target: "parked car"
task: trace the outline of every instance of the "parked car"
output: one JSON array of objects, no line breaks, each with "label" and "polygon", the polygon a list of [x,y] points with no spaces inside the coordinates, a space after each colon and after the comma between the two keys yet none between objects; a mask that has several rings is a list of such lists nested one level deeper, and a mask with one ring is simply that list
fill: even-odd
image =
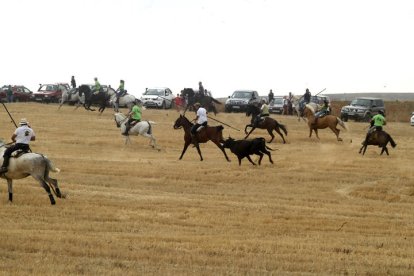
[{"label": "parked car", "polygon": [[[31,95],[32,97],[33,92],[24,86],[18,85],[14,85],[13,87],[12,85],[13,97],[13,102],[25,102],[31,100]],[[7,95],[8,85],[4,85],[0,90],[0,101],[5,102],[7,102]]]},{"label": "parked car", "polygon": [[281,97],[275,96],[273,100],[269,103],[269,112],[272,113],[282,114],[283,112],[283,101],[284,101],[283,97]]},{"label": "parked car", "polygon": [[353,119],[356,121],[370,121],[373,115],[377,114],[380,109],[385,113],[385,108],[383,99],[378,98],[364,97],[360,97],[352,100],[350,104],[341,108],[341,119],[344,121],[348,121],[348,119]]},{"label": "parked car", "polygon": [[32,94],[32,100],[39,102],[51,103],[52,102],[56,103],[60,101],[62,95],[62,91],[65,90],[70,90],[70,88],[69,84],[65,83],[57,83],[55,84],[41,84],[38,90]]},{"label": "parked car", "polygon": [[161,87],[157,88],[148,88],[143,94],[141,98],[141,101],[145,107],[151,107],[160,108],[164,109],[171,108],[175,97],[171,90],[169,88],[165,87]]},{"label": "parked car", "polygon": [[225,103],[225,112],[238,112],[245,111],[248,104],[251,103],[260,103],[260,98],[257,91],[253,90],[237,90],[230,96],[229,96]]},{"label": "parked car", "polygon": [[412,114],[410,121],[411,122],[411,126],[414,126],[414,112],[412,112],[411,116]]}]

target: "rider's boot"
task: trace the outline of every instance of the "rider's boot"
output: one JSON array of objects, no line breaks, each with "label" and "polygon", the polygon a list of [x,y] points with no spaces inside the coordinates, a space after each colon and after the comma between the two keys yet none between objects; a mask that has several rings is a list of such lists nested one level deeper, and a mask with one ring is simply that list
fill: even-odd
[{"label": "rider's boot", "polygon": [[4,160],[2,165],[0,169],[0,173],[6,173],[8,170],[9,158],[11,158],[7,156],[3,156]]},{"label": "rider's boot", "polygon": [[128,133],[130,128],[130,124],[128,123],[126,123],[125,127],[125,131],[121,134],[123,135],[126,136],[130,135]]},{"label": "rider's boot", "polygon": [[117,102],[115,102],[115,112],[119,112],[119,103]]}]

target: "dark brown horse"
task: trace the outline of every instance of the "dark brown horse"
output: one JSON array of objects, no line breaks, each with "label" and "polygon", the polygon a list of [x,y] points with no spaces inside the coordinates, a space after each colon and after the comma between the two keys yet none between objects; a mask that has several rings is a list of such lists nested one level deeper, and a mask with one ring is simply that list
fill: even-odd
[{"label": "dark brown horse", "polygon": [[187,98],[187,107],[189,111],[194,111],[193,106],[196,102],[198,102],[209,112],[213,112],[215,116],[218,112],[216,108],[215,104],[221,104],[221,102],[212,97],[211,96],[198,93],[197,92],[196,94],[192,88],[184,88],[181,92],[182,96],[186,98]]},{"label": "dark brown horse", "polygon": [[[274,119],[270,117],[265,117],[265,119],[255,124],[256,117],[260,114],[260,108],[257,106],[252,104],[248,104],[246,110],[246,116],[252,116],[250,124],[246,125],[245,130],[246,137],[243,139],[247,139],[250,134],[257,128],[264,129],[266,129],[271,137],[270,141],[268,143],[272,142],[275,136],[273,134],[273,130],[275,130],[281,137],[283,141],[283,143],[286,143],[285,139],[280,129],[282,129],[285,134],[286,135],[287,135],[287,131],[286,127],[282,124],[281,124]],[[248,127],[252,128],[251,129],[250,132],[246,132]]]},{"label": "dark brown horse", "polygon": [[368,139],[364,142],[362,147],[360,148],[359,153],[361,153],[364,155],[368,145],[375,145],[381,148],[382,148],[380,155],[382,155],[385,151],[388,156],[389,154],[387,147],[389,141],[391,145],[394,149],[395,148],[397,144],[395,142],[392,138],[387,132],[383,131],[374,131],[368,135]]},{"label": "dark brown horse", "polygon": [[347,128],[344,122],[339,118],[335,116],[331,115],[327,115],[316,120],[314,108],[311,105],[307,104],[304,108],[303,113],[306,118],[307,118],[308,124],[310,131],[309,137],[313,136],[312,135],[312,131],[314,131],[316,135],[316,136],[319,140],[318,133],[318,129],[324,129],[328,127],[334,132],[336,136],[338,141],[342,141],[342,140],[339,136],[340,131],[337,127],[338,124],[345,129],[347,129]]},{"label": "dark brown horse", "polygon": [[[198,131],[197,137],[198,143],[204,143],[211,141],[217,145],[223,153],[227,161],[230,161],[226,153],[224,147],[220,144],[224,141],[222,133],[223,127],[222,125],[213,127],[211,126],[204,127],[199,133]],[[180,117],[176,120],[174,125],[174,129],[178,129],[183,128],[184,132],[185,132],[184,139],[185,142],[183,150],[179,159],[181,160],[189,145],[192,144],[192,139],[190,131],[193,125],[184,115],[180,115]],[[204,161],[198,144],[196,146],[198,153],[200,157],[200,161]]]}]

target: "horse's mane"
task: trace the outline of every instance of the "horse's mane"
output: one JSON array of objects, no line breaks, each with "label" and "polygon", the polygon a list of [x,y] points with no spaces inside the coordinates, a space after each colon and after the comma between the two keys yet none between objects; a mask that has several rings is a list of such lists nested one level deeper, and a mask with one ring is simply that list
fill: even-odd
[{"label": "horse's mane", "polygon": [[193,125],[193,124],[185,115],[181,115],[189,124]]},{"label": "horse's mane", "polygon": [[312,113],[313,114],[315,114],[315,111],[312,105],[308,104],[306,104],[305,107],[309,109]]}]

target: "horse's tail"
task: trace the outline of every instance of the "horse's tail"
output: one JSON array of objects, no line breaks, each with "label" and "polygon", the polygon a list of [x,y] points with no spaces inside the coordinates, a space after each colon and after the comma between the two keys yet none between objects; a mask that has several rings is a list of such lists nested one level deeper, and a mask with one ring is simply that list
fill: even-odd
[{"label": "horse's tail", "polygon": [[278,126],[282,129],[286,136],[288,135],[288,132],[286,126],[277,122],[276,122]]},{"label": "horse's tail", "polygon": [[149,124],[154,125],[152,124],[156,125],[156,122],[152,121],[147,121]]},{"label": "horse's tail", "polygon": [[50,171],[58,173],[60,172],[60,169],[56,167],[55,166],[51,160],[46,157],[48,156],[43,155],[42,156],[46,162],[47,166],[47,170],[46,170],[45,174],[49,172],[47,171]]},{"label": "horse's tail", "polygon": [[215,99],[216,98],[211,97],[211,99],[214,103],[221,104],[222,104],[220,101]]},{"label": "horse's tail", "polygon": [[345,130],[349,130],[348,129],[346,125],[345,122],[344,122],[338,117],[337,116],[337,121],[341,127],[345,129]]},{"label": "horse's tail", "polygon": [[395,148],[397,144],[395,142],[392,138],[391,135],[387,134],[388,136],[388,138],[390,142],[392,147]]}]

